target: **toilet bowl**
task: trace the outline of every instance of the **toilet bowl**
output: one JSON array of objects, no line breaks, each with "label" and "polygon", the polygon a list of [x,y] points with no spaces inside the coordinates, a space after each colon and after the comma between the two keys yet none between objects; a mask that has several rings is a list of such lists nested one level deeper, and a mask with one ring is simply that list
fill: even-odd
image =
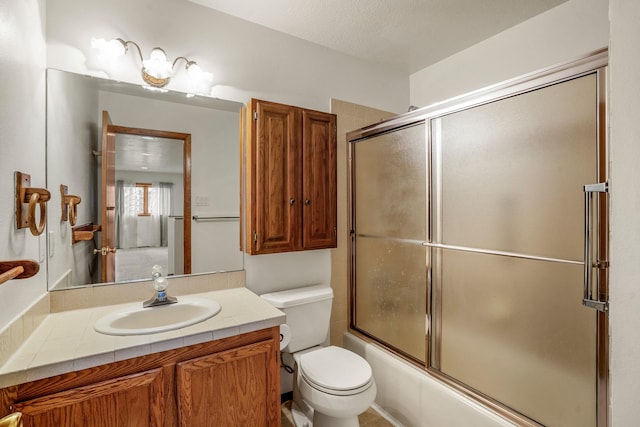
[{"label": "toilet bowl", "polygon": [[376,387],[371,368],[366,360],[353,352],[336,346],[324,346],[328,334],[333,293],[329,285],[317,285],[261,295],[261,297],[284,312],[287,317],[287,323],[281,330],[287,330],[281,335],[289,337],[289,342],[282,343],[281,350],[292,355],[294,362],[293,395],[292,413],[296,427],[359,427],[358,415],[364,412],[373,404],[376,394]]},{"label": "toilet bowl", "polygon": [[[293,398],[299,409],[306,404],[313,410],[312,415],[305,411],[307,418],[312,419],[313,427],[354,427],[359,426],[358,415],[366,411],[373,404],[376,394],[376,388],[371,369],[366,360],[354,353],[339,347],[331,346],[311,350],[300,355],[294,355],[296,362],[296,374],[294,379],[298,394]],[[296,401],[296,397],[304,402]]]}]

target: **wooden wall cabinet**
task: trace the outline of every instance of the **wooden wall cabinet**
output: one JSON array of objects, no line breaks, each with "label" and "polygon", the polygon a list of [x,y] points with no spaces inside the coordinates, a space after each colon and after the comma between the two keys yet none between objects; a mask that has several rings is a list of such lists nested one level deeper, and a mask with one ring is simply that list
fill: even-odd
[{"label": "wooden wall cabinet", "polygon": [[248,254],[261,254],[337,247],[337,172],[336,155],[337,147],[335,115],[281,104],[253,99],[241,114],[241,171],[242,193],[241,198],[244,214],[241,246]]},{"label": "wooden wall cabinet", "polygon": [[126,360],[10,387],[0,390],[2,416],[14,412],[23,412],[24,427],[114,427],[135,426],[164,427],[251,426],[280,427],[279,328],[275,327],[224,339]]}]

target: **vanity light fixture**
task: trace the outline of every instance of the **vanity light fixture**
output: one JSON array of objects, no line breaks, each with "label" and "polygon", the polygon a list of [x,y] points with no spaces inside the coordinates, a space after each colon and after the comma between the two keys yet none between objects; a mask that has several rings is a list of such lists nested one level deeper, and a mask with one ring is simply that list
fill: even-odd
[{"label": "vanity light fixture", "polygon": [[130,45],[135,47],[142,65],[141,72],[143,80],[149,85],[145,88],[161,91],[170,81],[174,71],[176,64],[182,60],[185,62],[185,68],[193,84],[197,89],[205,85],[210,85],[213,79],[213,75],[202,70],[200,66],[194,61],[182,56],[175,58],[173,62],[169,62],[165,51],[158,47],[153,48],[148,59],[144,59],[140,48],[138,44],[130,40],[126,41],[120,38],[116,38],[109,41],[101,39],[92,38],[91,44],[93,48],[98,49],[103,58],[113,59],[126,54]]}]

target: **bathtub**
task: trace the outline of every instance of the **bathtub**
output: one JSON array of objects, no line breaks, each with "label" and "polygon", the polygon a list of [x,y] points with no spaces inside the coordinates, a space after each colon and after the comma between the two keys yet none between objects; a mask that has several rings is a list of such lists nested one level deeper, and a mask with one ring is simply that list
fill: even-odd
[{"label": "bathtub", "polygon": [[431,377],[423,371],[377,345],[369,343],[350,333],[345,331],[343,346],[365,358],[371,366],[378,391],[374,406],[397,424],[410,427],[515,427],[516,425]]}]

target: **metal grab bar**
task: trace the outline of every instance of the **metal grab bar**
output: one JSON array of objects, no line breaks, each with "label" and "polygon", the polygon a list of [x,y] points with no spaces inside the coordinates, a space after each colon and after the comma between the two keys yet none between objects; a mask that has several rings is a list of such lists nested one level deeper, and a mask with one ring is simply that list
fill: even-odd
[{"label": "metal grab bar", "polygon": [[201,216],[195,215],[191,218],[195,221],[233,221],[238,220],[241,218],[238,216]]},{"label": "metal grab bar", "polygon": [[593,184],[584,186],[585,201],[584,248],[584,280],[583,305],[604,312],[608,311],[608,302],[602,301],[598,298],[594,299],[593,290],[593,268],[606,268],[609,263],[598,260],[594,264],[592,250],[592,230],[593,214],[592,210],[594,194],[604,193],[608,193],[608,182]]}]

